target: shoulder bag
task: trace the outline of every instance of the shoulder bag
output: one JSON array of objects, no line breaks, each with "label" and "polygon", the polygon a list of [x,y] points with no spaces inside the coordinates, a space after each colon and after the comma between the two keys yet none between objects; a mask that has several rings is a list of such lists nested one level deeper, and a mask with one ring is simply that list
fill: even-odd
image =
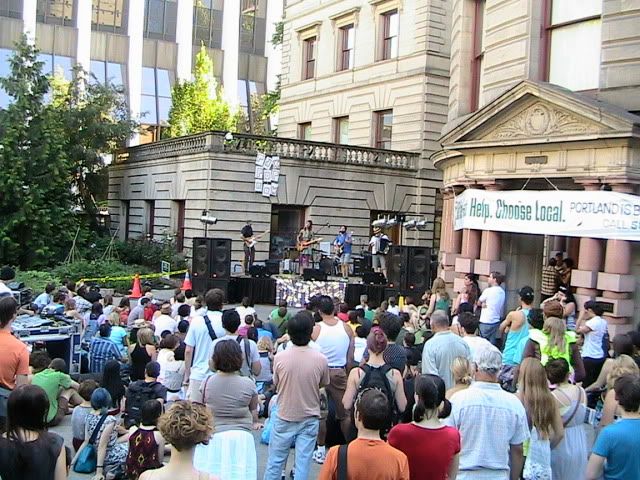
[{"label": "shoulder bag", "polygon": [[96,426],[89,440],[89,442],[80,452],[73,468],[73,471],[77,473],[91,473],[97,470],[97,450],[95,443],[101,428],[108,415],[106,412],[102,416]]}]

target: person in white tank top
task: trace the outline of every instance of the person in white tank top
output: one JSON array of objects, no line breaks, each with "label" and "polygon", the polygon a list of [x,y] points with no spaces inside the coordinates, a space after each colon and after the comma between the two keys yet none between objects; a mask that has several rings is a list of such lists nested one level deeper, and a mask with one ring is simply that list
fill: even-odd
[{"label": "person in white tank top", "polygon": [[[349,325],[343,322],[335,316],[335,307],[332,299],[327,296],[321,296],[318,302],[319,313],[323,320],[316,324],[313,331],[312,338],[328,360],[330,381],[325,388],[328,396],[332,399],[336,408],[336,418],[340,423],[342,431],[346,439],[350,430],[350,418],[342,403],[342,398],[346,390],[348,374],[347,370],[354,353],[354,336],[353,331]],[[314,453],[313,458],[317,463],[324,463],[325,455],[326,419],[321,419],[321,423],[317,441],[318,447]]]}]

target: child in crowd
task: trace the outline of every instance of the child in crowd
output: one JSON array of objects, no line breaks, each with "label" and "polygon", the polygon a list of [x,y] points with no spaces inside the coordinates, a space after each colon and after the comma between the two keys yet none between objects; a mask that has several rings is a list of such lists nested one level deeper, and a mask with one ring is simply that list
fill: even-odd
[{"label": "child in crowd", "polygon": [[263,394],[270,389],[273,383],[273,377],[272,368],[274,356],[273,353],[274,349],[272,340],[266,336],[260,336],[257,346],[261,364],[261,371],[256,380],[257,388],[259,394]]},{"label": "child in crowd", "polygon": [[265,329],[262,321],[258,319],[256,319],[254,323],[254,325],[257,330],[258,338],[260,339],[264,337],[266,337],[272,342],[275,340],[273,334],[270,330]]},{"label": "child in crowd", "polygon": [[167,388],[167,402],[181,400],[181,391],[185,368],[185,361],[175,359],[175,351],[180,344],[180,339],[175,335],[169,334],[162,339],[159,345],[160,350],[158,354],[157,361],[160,365],[160,375],[157,380]]},{"label": "child in crowd", "polygon": [[403,340],[403,345],[406,353],[407,359],[407,364],[408,368],[406,374],[407,377],[415,377],[418,373],[418,365],[421,360],[421,353],[419,349],[415,344],[416,339],[415,334],[411,333],[405,333]]},{"label": "child in crowd", "polygon": [[367,347],[367,338],[370,329],[366,328],[364,325],[359,325],[355,330],[356,336],[354,340],[355,345],[354,354],[354,362],[356,366],[362,361],[362,358]]},{"label": "child in crowd", "polygon": [[72,433],[73,434],[72,443],[74,450],[77,451],[84,441],[85,433],[85,420],[91,409],[90,399],[93,392],[100,386],[95,380],[89,379],[82,382],[79,387],[78,393],[83,400],[81,404],[74,408],[71,419]]},{"label": "child in crowd", "polygon": [[141,421],[140,426],[134,426],[130,428],[129,443],[129,448],[126,463],[126,470],[127,478],[133,480],[137,480],[142,473],[148,470],[157,469],[162,467],[162,461],[164,457],[165,441],[162,435],[157,428],[157,422],[162,413],[162,404],[156,399],[144,401],[141,411]]},{"label": "child in crowd", "polygon": [[255,320],[255,316],[253,314],[249,314],[245,316],[244,320],[244,324],[239,327],[237,331],[237,335],[246,337],[247,335],[248,330],[253,326]]}]

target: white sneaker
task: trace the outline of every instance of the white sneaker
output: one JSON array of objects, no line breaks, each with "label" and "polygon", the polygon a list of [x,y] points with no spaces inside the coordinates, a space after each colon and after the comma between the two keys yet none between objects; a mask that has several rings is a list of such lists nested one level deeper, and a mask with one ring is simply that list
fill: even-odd
[{"label": "white sneaker", "polygon": [[324,450],[316,449],[314,452],[312,457],[314,462],[318,463],[319,464],[324,464],[326,456],[326,450]]}]

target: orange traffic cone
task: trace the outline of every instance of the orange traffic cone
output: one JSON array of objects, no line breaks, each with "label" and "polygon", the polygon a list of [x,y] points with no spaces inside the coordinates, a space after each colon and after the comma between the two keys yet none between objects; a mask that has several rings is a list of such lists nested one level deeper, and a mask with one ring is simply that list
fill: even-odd
[{"label": "orange traffic cone", "polygon": [[139,275],[137,273],[134,278],[131,294],[129,296],[130,299],[138,299],[142,297],[141,287]]},{"label": "orange traffic cone", "polygon": [[185,276],[181,289],[183,291],[187,290],[191,290],[193,289],[191,280],[190,275],[188,270],[185,274]]}]

